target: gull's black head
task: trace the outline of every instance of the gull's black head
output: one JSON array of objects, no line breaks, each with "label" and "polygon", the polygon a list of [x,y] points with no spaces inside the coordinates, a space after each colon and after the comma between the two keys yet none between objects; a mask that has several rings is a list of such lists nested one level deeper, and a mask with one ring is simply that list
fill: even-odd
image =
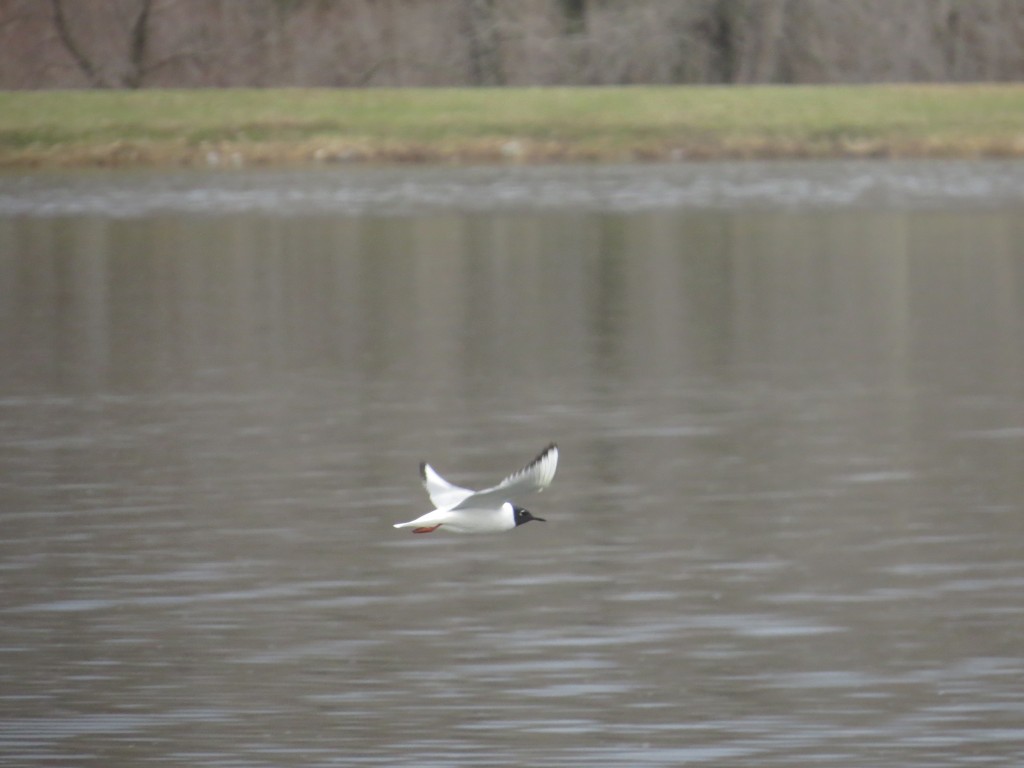
[{"label": "gull's black head", "polygon": [[533,520],[544,522],[546,521],[542,518],[536,517],[529,511],[523,508],[517,506],[513,506],[514,522],[517,527]]}]

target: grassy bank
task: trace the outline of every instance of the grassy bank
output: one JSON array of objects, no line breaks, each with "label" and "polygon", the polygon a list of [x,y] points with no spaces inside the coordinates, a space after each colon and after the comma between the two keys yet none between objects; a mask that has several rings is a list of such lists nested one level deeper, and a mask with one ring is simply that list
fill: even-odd
[{"label": "grassy bank", "polygon": [[903,86],[837,87],[647,87],[579,89],[253,90],[0,92],[0,167],[28,167],[268,165],[341,162],[475,162],[640,161],[731,158],[819,157],[1024,157],[1024,86]]}]

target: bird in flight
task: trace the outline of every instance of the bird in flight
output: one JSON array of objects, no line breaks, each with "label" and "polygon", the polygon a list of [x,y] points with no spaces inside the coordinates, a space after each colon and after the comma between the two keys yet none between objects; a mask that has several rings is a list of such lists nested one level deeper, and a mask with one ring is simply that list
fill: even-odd
[{"label": "bird in flight", "polygon": [[477,491],[457,486],[444,479],[426,462],[419,464],[424,486],[435,509],[411,521],[395,524],[394,528],[412,528],[414,534],[430,533],[440,528],[457,533],[481,533],[509,531],[532,520],[545,521],[513,502],[529,493],[541,491],[551,484],[555,474],[558,460],[558,447],[552,442],[537,457],[522,469],[510,475],[495,486]]}]

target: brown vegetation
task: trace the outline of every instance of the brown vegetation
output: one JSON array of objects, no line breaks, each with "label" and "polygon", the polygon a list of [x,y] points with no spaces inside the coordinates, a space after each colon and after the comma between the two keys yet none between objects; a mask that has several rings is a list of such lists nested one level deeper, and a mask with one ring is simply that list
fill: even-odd
[{"label": "brown vegetation", "polygon": [[71,87],[120,88],[157,87],[584,85],[682,83],[784,83],[1017,80],[1024,76],[1024,2],[1008,0],[721,0],[299,0],[0,0],[0,89]]}]

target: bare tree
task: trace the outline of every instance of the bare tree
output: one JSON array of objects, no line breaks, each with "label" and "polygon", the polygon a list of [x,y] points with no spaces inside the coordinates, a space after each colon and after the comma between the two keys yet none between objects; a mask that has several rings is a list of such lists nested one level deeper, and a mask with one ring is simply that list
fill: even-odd
[{"label": "bare tree", "polygon": [[[89,49],[89,44],[77,36],[63,0],[51,0],[54,27],[58,38],[66,51],[92,86],[102,88],[118,86],[132,88],[140,87],[146,74],[147,60],[148,26],[153,0],[134,0],[133,7],[128,8],[127,55],[122,62],[121,71],[112,75],[106,67],[97,60]],[[94,37],[90,42],[95,46],[98,41]]]},{"label": "bare tree", "polygon": [[1024,4],[1018,0],[829,0],[400,0],[103,0],[0,0],[0,88],[89,87],[318,85],[322,86],[553,85],[697,82],[708,83],[1016,80],[1024,78]]},{"label": "bare tree", "polygon": [[469,80],[473,85],[493,86],[504,85],[506,81],[501,55],[501,43],[498,22],[494,0],[464,0],[464,17],[465,37],[468,46]]},{"label": "bare tree", "polygon": [[53,11],[53,22],[59,39],[66,50],[92,86],[103,88],[111,85],[99,68],[85,52],[72,33],[69,22],[65,13],[62,0],[50,0]]},{"label": "bare tree", "polygon": [[123,84],[130,88],[137,88],[141,86],[146,70],[146,59],[148,36],[148,22],[152,6],[152,0],[141,0],[137,11],[130,25],[129,43],[128,69],[122,77]]},{"label": "bare tree", "polygon": [[741,29],[742,25],[740,15],[743,11],[741,4],[728,0],[716,0],[711,6],[704,17],[696,25],[699,34],[703,39],[709,53],[708,80],[712,82],[733,82],[739,69],[738,60],[741,49]]},{"label": "bare tree", "polygon": [[569,35],[579,35],[585,33],[587,26],[587,0],[558,0],[561,10],[564,26],[564,34]]},{"label": "bare tree", "polygon": [[753,8],[747,27],[747,44],[736,78],[737,82],[750,83],[767,83],[781,81],[779,66],[788,5],[787,0],[764,0]]}]

